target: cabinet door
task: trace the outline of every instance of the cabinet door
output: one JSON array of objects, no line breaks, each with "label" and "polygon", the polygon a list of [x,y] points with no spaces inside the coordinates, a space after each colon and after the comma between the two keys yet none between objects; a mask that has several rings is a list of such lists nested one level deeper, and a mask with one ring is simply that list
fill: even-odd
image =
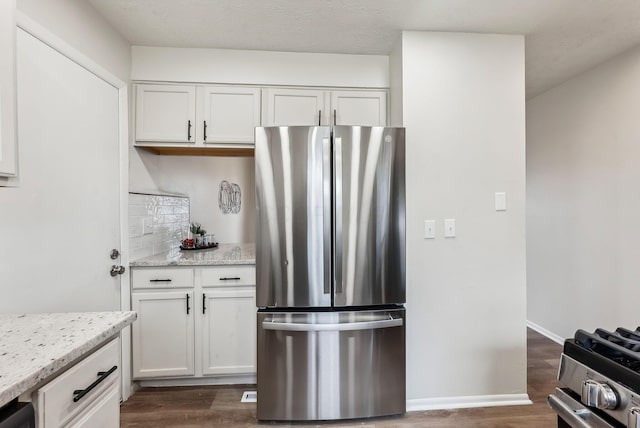
[{"label": "cabinet door", "polygon": [[15,176],[17,170],[16,163],[15,106],[16,102],[15,95],[15,47],[16,39],[15,8],[16,1],[0,1],[0,52],[3,52],[0,56],[0,176]]},{"label": "cabinet door", "polygon": [[[36,405],[38,424],[39,428],[57,428],[66,425],[68,421],[81,419],[95,402],[100,401],[113,387],[119,392],[120,378],[119,360],[120,354],[119,342],[114,340],[74,365],[62,374],[38,389],[33,398]],[[74,391],[89,388],[98,378],[96,377],[99,372],[109,373],[104,378],[81,398],[76,401]]]},{"label": "cabinet door", "polygon": [[198,125],[204,128],[201,134],[203,143],[254,143],[254,128],[261,125],[260,111],[261,99],[261,91],[257,88],[225,87],[205,86],[203,90],[203,123]]},{"label": "cabinet door", "polygon": [[287,89],[269,88],[264,91],[263,116],[263,126],[309,126],[324,125],[328,124],[329,117],[328,112],[328,97],[325,91],[319,90]]},{"label": "cabinet door", "polygon": [[117,383],[106,391],[100,398],[68,424],[65,428],[116,428],[120,426],[120,396]]},{"label": "cabinet door", "polygon": [[195,85],[158,85],[138,84],[136,88],[136,141],[184,143],[193,143],[195,139],[195,112],[196,108],[195,95]]},{"label": "cabinet door", "polygon": [[203,374],[251,374],[256,372],[256,322],[255,289],[244,289],[232,289],[214,290],[203,293],[204,315],[202,343],[203,361]]},{"label": "cabinet door", "polygon": [[386,96],[386,92],[382,91],[331,91],[331,110],[333,115],[332,122],[335,125],[376,126],[386,126],[387,122]]},{"label": "cabinet door", "polygon": [[138,314],[138,319],[133,324],[133,378],[143,378],[163,376],[177,376],[194,375],[194,311],[193,292],[168,291],[158,292],[140,292],[132,293],[132,307]]}]

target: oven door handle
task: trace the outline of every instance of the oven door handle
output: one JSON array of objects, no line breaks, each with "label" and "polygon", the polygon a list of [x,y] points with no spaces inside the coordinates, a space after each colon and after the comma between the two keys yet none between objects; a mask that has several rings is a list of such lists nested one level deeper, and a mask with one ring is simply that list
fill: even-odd
[{"label": "oven door handle", "polygon": [[556,394],[548,396],[548,404],[565,422],[573,428],[603,428],[610,427],[610,425],[586,407],[574,400],[560,389],[556,389]]},{"label": "oven door handle", "polygon": [[360,322],[334,323],[321,323],[317,324],[264,321],[261,327],[266,330],[295,331],[302,331],[306,332],[315,331],[342,331],[367,330],[403,326],[403,318],[392,318],[390,319]]}]

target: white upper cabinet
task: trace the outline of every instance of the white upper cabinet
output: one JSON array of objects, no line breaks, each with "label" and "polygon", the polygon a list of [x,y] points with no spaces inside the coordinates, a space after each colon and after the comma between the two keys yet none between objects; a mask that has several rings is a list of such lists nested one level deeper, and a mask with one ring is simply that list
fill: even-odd
[{"label": "white upper cabinet", "polygon": [[261,92],[259,88],[206,86],[198,89],[203,99],[203,109],[202,132],[198,132],[198,139],[202,138],[203,143],[241,143],[254,144],[254,128],[261,125],[260,111],[261,101]]},{"label": "white upper cabinet", "polygon": [[136,141],[142,146],[160,143],[179,145],[191,144],[202,147],[206,144],[254,144],[254,128],[261,125],[261,90],[257,88],[228,86],[214,86],[147,84],[136,84]]},{"label": "white upper cabinet", "polygon": [[341,125],[385,126],[387,122],[387,92],[374,90],[334,90],[306,88],[286,88],[272,87],[264,88],[223,85],[184,84],[180,85],[137,83],[136,88],[136,145],[156,153],[167,154],[203,154],[224,155],[253,154],[254,128],[260,126],[292,126]]},{"label": "white upper cabinet", "polygon": [[333,116],[332,123],[336,125],[377,126],[386,126],[387,122],[386,95],[386,91],[331,91],[331,108]]},{"label": "white upper cabinet", "polygon": [[337,90],[328,91],[322,90],[275,88],[264,89],[263,100],[263,126],[297,126],[330,125],[334,124],[341,125],[382,126],[387,125],[386,91],[360,90],[347,91]]},{"label": "white upper cabinet", "polygon": [[191,143],[195,142],[196,114],[196,88],[192,85],[158,85],[138,84],[136,91],[136,140],[146,142]]},{"label": "white upper cabinet", "polygon": [[295,89],[279,88],[268,88],[264,90],[263,115],[263,126],[304,126],[325,125],[329,124],[329,99],[326,91],[320,90]]},{"label": "white upper cabinet", "polygon": [[15,176],[17,171],[16,158],[17,147],[15,129],[16,124],[15,113],[15,41],[16,37],[15,14],[15,0],[0,1],[0,52],[3,52],[0,56],[0,176]]}]

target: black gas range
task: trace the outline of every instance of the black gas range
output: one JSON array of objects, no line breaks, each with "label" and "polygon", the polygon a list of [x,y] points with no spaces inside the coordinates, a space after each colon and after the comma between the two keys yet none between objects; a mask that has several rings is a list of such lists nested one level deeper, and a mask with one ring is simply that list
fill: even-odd
[{"label": "black gas range", "polygon": [[549,406],[558,414],[558,427],[584,428],[615,427],[640,428],[640,327],[634,330],[619,328],[612,332],[597,328],[593,334],[580,329],[575,333],[574,338],[565,340],[559,368],[558,377],[562,387],[556,389],[556,393],[548,397]]}]

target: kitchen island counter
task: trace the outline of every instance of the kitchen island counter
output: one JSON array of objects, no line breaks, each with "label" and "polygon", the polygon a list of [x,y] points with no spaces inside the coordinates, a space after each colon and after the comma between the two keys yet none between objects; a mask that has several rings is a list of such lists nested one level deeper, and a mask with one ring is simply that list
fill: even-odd
[{"label": "kitchen island counter", "polygon": [[168,252],[135,260],[130,262],[130,267],[152,267],[175,266],[207,266],[230,265],[255,265],[255,244],[251,243],[243,244],[219,244],[217,248],[198,250],[189,250],[173,252]]},{"label": "kitchen island counter", "polygon": [[51,378],[116,335],[137,318],[136,312],[80,312],[74,313],[25,314],[0,314],[0,407],[47,379]]}]

